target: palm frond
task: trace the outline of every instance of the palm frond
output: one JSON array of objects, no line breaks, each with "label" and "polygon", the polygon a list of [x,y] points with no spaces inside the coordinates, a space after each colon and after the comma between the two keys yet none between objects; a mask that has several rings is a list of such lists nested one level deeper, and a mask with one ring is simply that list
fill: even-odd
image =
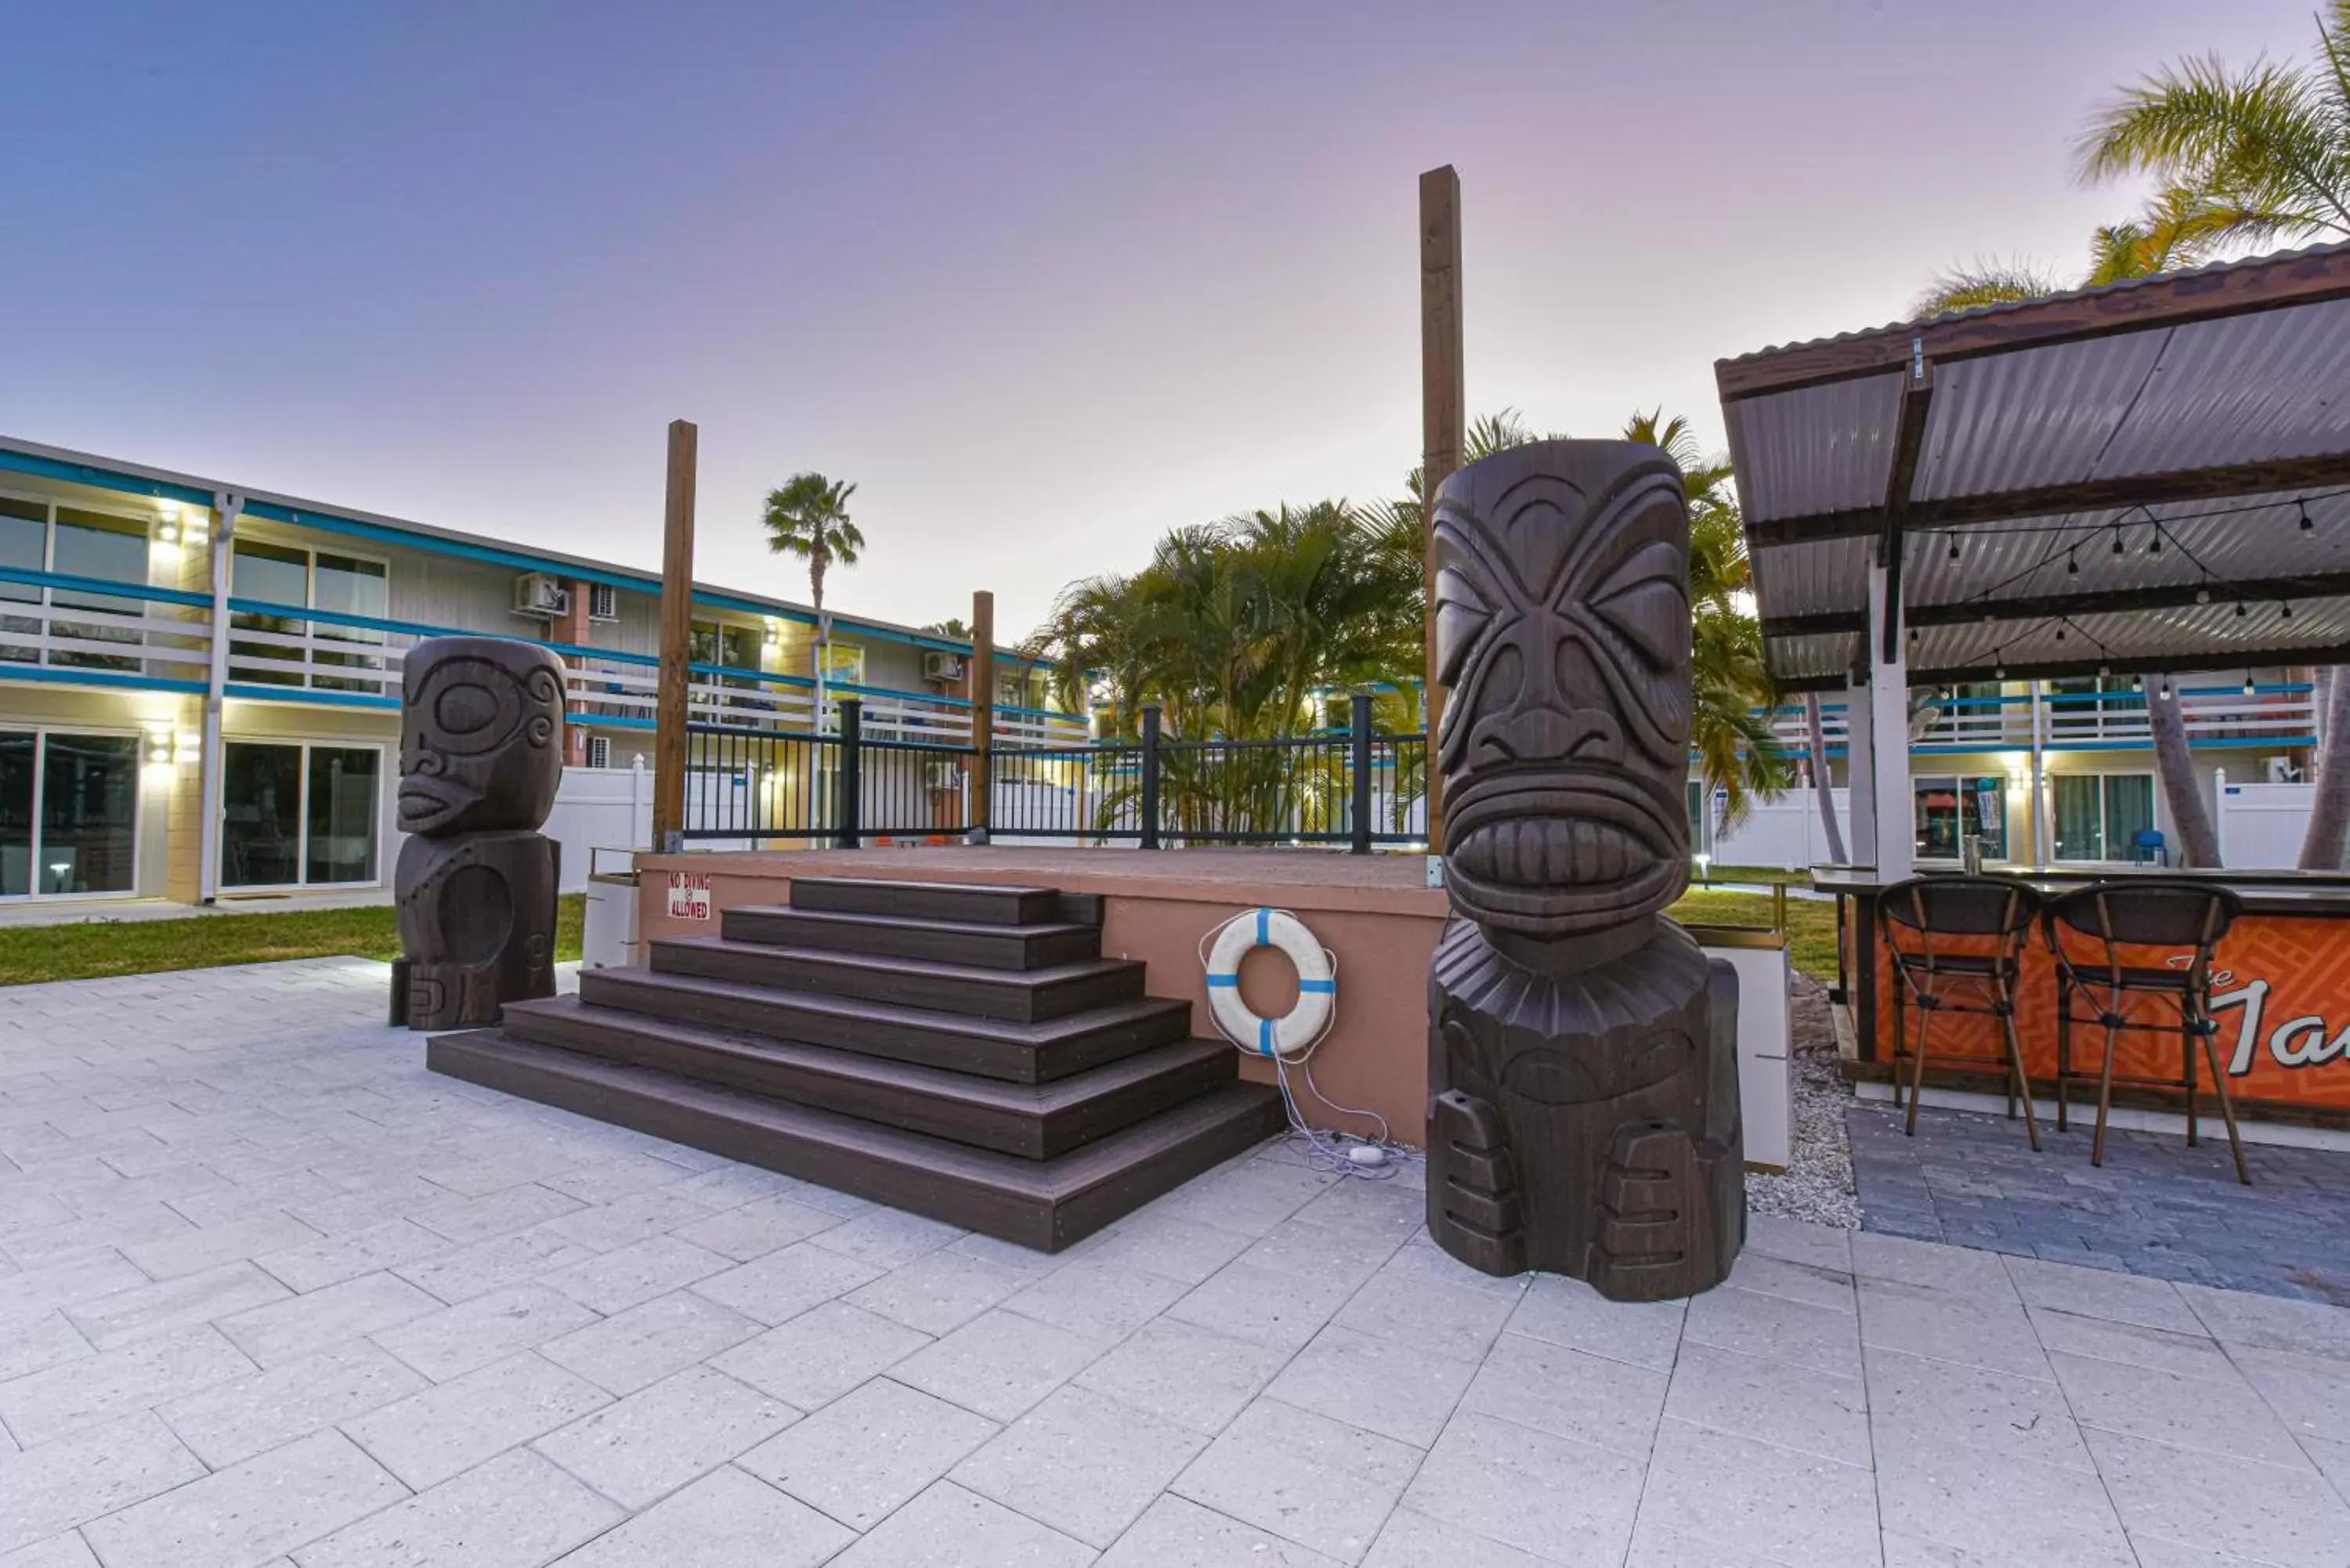
[{"label": "palm frond", "polygon": [[2006,262],[1979,260],[1970,267],[1953,268],[1934,275],[1929,287],[1910,306],[1913,317],[1922,318],[2040,297],[2057,293],[2064,286],[2054,275],[2035,264],[2020,260]]}]

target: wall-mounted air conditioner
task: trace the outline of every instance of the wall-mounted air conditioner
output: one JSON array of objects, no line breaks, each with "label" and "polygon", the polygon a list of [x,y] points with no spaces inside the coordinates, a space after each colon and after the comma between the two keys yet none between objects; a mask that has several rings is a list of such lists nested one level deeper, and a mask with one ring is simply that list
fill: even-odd
[{"label": "wall-mounted air conditioner", "polygon": [[2291,784],[2302,782],[2303,771],[2285,756],[2272,756],[2266,759],[2266,771],[2268,781],[2272,784]]},{"label": "wall-mounted air conditioner", "polygon": [[965,660],[962,655],[947,650],[925,650],[922,657],[923,676],[925,680],[941,682],[958,681],[965,676]]},{"label": "wall-mounted air conditioner", "polygon": [[617,622],[619,618],[617,605],[617,587],[608,583],[590,583],[588,587],[588,612],[591,622]]},{"label": "wall-mounted air conditioner", "polygon": [[531,573],[519,576],[515,579],[513,607],[515,614],[535,618],[550,618],[567,616],[570,610],[569,589],[561,580],[548,574]]}]

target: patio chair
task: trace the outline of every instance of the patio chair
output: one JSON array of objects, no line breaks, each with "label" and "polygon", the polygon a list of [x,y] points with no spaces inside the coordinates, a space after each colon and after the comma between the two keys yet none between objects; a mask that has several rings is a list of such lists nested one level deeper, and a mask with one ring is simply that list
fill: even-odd
[{"label": "patio chair", "polygon": [[[2198,1143],[2198,1044],[2211,1074],[2240,1182],[2249,1185],[2249,1175],[2212,1017],[2211,971],[2215,948],[2241,912],[2241,900],[2230,889],[2192,881],[2151,878],[2095,884],[2064,896],[2048,905],[2043,929],[2058,969],[2058,1129],[2068,1127],[2068,1083],[2081,1076],[2072,1067],[2072,1031],[2075,1023],[2103,1025],[2106,1036],[2098,1076],[2098,1107],[2091,1163],[2101,1167],[2114,1084],[2185,1089],[2188,1144]],[[2132,998],[2153,998],[2176,1009],[2183,1069],[2178,1079],[2116,1076],[2117,1044],[2124,1032],[2170,1032],[2169,1022],[2132,1021]],[[2096,1010],[2093,1017],[2074,1017],[2074,992],[2085,994]]]},{"label": "patio chair", "polygon": [[2158,862],[2168,869],[2169,863],[2166,838],[2160,831],[2153,828],[2139,828],[2133,836],[2132,846],[2135,863],[2143,866],[2150,866]]},{"label": "patio chair", "polygon": [[[1932,1022],[1937,1015],[1963,1014],[1995,1017],[2005,1046],[2009,1119],[2014,1119],[2019,1097],[2031,1146],[2038,1151],[2041,1142],[2013,1016],[2022,949],[2043,905],[2037,892],[2021,882],[1980,874],[1918,877],[1886,888],[1877,895],[1877,910],[1898,987],[1892,1000],[1894,1090],[1896,1106],[1902,1105],[1901,1068],[1907,1055],[1910,1073],[1904,1133],[1914,1137]],[[1919,1018],[1916,1050],[1905,1051],[1904,1014],[1914,1004]],[[1987,1058],[1971,1054],[1945,1054],[1943,1061],[1981,1066]]]}]

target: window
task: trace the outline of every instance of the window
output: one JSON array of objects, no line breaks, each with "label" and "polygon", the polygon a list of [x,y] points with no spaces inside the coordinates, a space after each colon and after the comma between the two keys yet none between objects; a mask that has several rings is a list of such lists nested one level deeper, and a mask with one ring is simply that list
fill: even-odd
[{"label": "window", "polygon": [[[47,507],[39,504],[0,496],[0,571],[36,574],[44,571],[47,556]],[[34,584],[0,578],[0,602],[40,603],[44,589]],[[0,661],[37,662],[40,651],[36,644],[13,642],[0,634]],[[26,617],[0,615],[0,633],[36,634],[39,623]]]},{"label": "window", "polygon": [[823,671],[827,681],[863,685],[866,676],[866,649],[859,645],[828,642],[821,649]]},{"label": "window", "polygon": [[224,887],[244,888],[368,883],[377,880],[377,847],[382,753],[375,747],[231,741],[224,745],[221,882]]},{"label": "window", "polygon": [[80,734],[52,732],[0,732],[0,897],[130,892],[135,880],[140,739],[133,735]]},{"label": "window", "polygon": [[610,737],[603,734],[592,734],[588,737],[587,753],[587,765],[591,768],[602,769],[610,767]]},{"label": "window", "polygon": [[2137,833],[2154,828],[2153,779],[2147,774],[2059,774],[2053,777],[2054,855],[2059,861],[2122,861],[2136,858]]},{"label": "window", "polygon": [[1913,777],[1915,854],[1920,859],[1962,860],[1966,836],[1980,836],[1981,856],[1986,861],[2007,859],[2007,819],[2004,778],[1997,775],[1920,775]]},{"label": "window", "polygon": [[1703,781],[1695,779],[1686,781],[1685,800],[1692,855],[1711,852],[1710,815],[1707,809],[1707,789]]},{"label": "window", "polygon": [[[292,616],[240,610],[232,616],[232,628],[261,634],[255,638],[231,640],[232,678],[242,682],[382,693],[383,680],[324,670],[382,670],[384,662],[380,650],[386,638],[381,628]],[[293,608],[313,608],[339,615],[380,619],[388,613],[388,566],[380,561],[252,539],[238,539],[234,546],[232,592],[239,599]]]},{"label": "window", "polygon": [[599,622],[616,622],[619,618],[617,607],[617,587],[610,583],[590,583],[588,587],[589,620]]}]

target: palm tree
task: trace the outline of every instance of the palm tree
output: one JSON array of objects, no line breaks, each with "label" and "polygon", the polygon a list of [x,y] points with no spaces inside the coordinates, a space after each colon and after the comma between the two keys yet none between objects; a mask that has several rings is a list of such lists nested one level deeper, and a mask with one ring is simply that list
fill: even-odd
[{"label": "palm tree", "polygon": [[828,618],[823,604],[827,573],[833,565],[854,566],[866,541],[849,516],[846,506],[857,485],[830,480],[812,472],[796,474],[783,486],[770,491],[764,504],[763,520],[771,553],[797,556],[807,563],[813,604],[818,620],[815,664],[816,727],[823,728],[825,711],[826,651],[828,644]]},{"label": "palm tree", "polygon": [[1824,827],[1825,846],[1831,864],[1844,864],[1847,857],[1840,824],[1835,813],[1829,779],[1819,694],[1815,691],[1806,691],[1802,698],[1805,722],[1808,764],[1815,802]]},{"label": "palm tree", "polygon": [[2149,234],[2160,236],[2186,226],[2192,244],[2209,249],[2223,244],[2350,238],[2350,0],[2326,0],[2318,19],[2318,48],[2298,66],[2260,59],[2235,70],[2214,56],[2168,65],[2118,93],[2096,109],[2075,145],[2079,173],[2089,182],[2153,173],[2165,186],[2142,222]]},{"label": "palm tree", "polygon": [[1780,744],[1772,725],[1779,693],[1765,659],[1759,623],[1751,612],[1752,576],[1731,469],[1726,457],[1706,458],[1685,418],[1664,419],[1660,409],[1633,414],[1623,430],[1624,439],[1659,446],[1680,465],[1689,503],[1693,691],[1691,738],[1709,800],[1719,791],[1726,800],[1719,829],[1741,821],[1755,799],[1776,799],[1793,780],[1792,759]]},{"label": "palm tree", "polygon": [[[2187,259],[2198,259],[2222,245],[2350,238],[2350,0],[2328,0],[2318,18],[2318,47],[2300,65],[2259,60],[2233,69],[2215,57],[2170,64],[2117,94],[2095,113],[2076,145],[2079,171],[2091,182],[2153,173],[2166,187],[2139,225],[2151,238],[2180,234]],[[2335,723],[2330,711],[2316,770],[2318,795],[2297,861],[2303,869],[2334,869],[2344,864],[2345,819],[2350,819],[2350,723]],[[2344,708],[2338,669],[2328,710]]]}]

